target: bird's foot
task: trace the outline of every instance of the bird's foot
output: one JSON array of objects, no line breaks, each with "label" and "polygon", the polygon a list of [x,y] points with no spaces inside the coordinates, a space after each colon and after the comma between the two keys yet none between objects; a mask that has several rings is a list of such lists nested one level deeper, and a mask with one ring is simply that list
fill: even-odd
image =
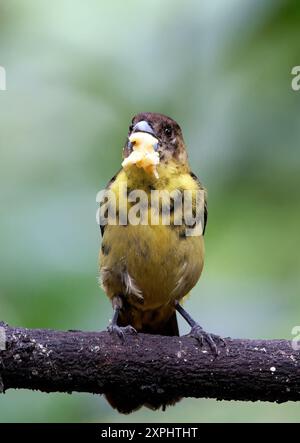
[{"label": "bird's foot", "polygon": [[219,345],[226,347],[226,343],[224,339],[221,337],[217,335],[206,332],[200,325],[196,323],[192,328],[188,336],[195,338],[199,341],[201,346],[203,346],[206,342],[210,348],[215,357],[219,355]]},{"label": "bird's foot", "polygon": [[116,336],[121,339],[122,342],[126,341],[125,340],[125,335],[130,334],[137,334],[137,332],[135,328],[134,328],[130,325],[123,327],[116,325],[110,324],[107,328],[108,331],[111,335]]}]

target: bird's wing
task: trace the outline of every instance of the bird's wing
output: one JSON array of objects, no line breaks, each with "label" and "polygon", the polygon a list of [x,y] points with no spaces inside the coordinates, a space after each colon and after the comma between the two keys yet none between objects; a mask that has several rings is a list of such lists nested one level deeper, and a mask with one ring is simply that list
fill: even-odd
[{"label": "bird's wing", "polygon": [[[120,173],[121,169],[111,178],[111,179],[107,184],[105,188],[105,190],[111,189],[110,188],[110,187],[115,180],[119,173]],[[106,225],[102,224],[101,225],[101,220],[100,223],[100,229],[102,237],[103,237],[104,232]]]},{"label": "bird's wing", "polygon": [[196,175],[192,172],[190,172],[191,177],[196,181],[200,189],[205,191],[204,206],[204,218],[203,235],[204,235],[207,223],[208,216],[207,199],[207,194],[205,189]]}]

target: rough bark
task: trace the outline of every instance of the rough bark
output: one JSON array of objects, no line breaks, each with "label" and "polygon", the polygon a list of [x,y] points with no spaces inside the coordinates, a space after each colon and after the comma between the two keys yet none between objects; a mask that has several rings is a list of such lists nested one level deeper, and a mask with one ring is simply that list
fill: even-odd
[{"label": "rough bark", "polygon": [[53,330],[14,328],[0,323],[5,329],[7,342],[5,350],[0,351],[0,391],[15,388],[21,388],[51,392],[72,392],[72,391],[119,395],[121,398],[141,404],[149,403],[156,406],[171,403],[179,397],[202,397],[231,400],[284,402],[300,400],[300,353],[292,349],[290,340],[268,340],[226,339],[228,349],[220,348],[220,354],[215,359],[207,347],[201,347],[195,339],[186,336],[180,337],[168,337],[140,334],[136,336],[128,335],[124,344],[116,337],[112,337],[106,332],[57,331]]}]

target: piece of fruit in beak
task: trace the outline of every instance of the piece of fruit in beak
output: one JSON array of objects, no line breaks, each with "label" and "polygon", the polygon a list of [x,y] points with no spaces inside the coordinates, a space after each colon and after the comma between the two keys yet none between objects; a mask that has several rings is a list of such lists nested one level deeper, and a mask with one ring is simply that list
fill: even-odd
[{"label": "piece of fruit in beak", "polygon": [[159,176],[156,167],[159,163],[159,154],[155,150],[158,144],[158,140],[152,135],[148,133],[144,132],[137,132],[130,135],[129,140],[133,146],[133,150],[129,156],[122,161],[122,165],[124,169],[128,169],[130,166],[135,165],[139,168],[143,168],[147,174],[154,175],[156,179],[160,177]]}]

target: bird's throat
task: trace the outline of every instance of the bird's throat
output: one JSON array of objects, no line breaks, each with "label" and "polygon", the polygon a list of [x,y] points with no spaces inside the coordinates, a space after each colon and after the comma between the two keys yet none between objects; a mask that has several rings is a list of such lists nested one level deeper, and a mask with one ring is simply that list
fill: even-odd
[{"label": "bird's throat", "polygon": [[180,174],[189,172],[189,168],[185,165],[181,165],[174,162],[169,162],[168,164],[160,163],[157,167],[158,174],[158,178],[152,175],[147,174],[144,170],[133,165],[128,169],[123,171],[126,177],[128,188],[133,189],[139,189],[143,190],[148,191],[152,189],[164,189],[168,188],[168,184],[178,177],[180,176]]}]

